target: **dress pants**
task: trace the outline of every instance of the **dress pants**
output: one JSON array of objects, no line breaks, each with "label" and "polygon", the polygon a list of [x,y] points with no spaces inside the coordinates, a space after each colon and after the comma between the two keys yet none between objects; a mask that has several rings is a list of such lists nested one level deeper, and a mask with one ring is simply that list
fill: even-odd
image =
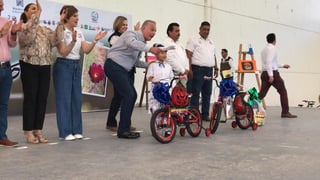
[{"label": "dress pants", "polygon": [[51,65],[42,65],[44,66],[30,64],[20,60],[21,75],[21,79],[23,90],[24,97],[23,104],[23,130],[25,131],[38,130],[42,130],[44,122],[46,110],[48,93],[49,92],[51,73]]},{"label": "dress pants", "polygon": [[210,105],[210,99],[212,91],[212,81],[210,80],[204,80],[204,76],[212,77],[213,75],[213,68],[211,67],[199,67],[201,66],[192,65],[191,67],[193,74],[193,78],[191,81],[191,89],[192,97],[191,95],[190,105],[199,108],[199,104],[200,94],[201,92],[201,100],[202,104],[201,107],[201,119],[205,119],[209,117]]},{"label": "dress pants", "polygon": [[283,80],[280,75],[278,71],[273,71],[273,73],[274,81],[271,83],[269,83],[269,77],[267,72],[265,71],[263,71],[261,75],[261,79],[262,83],[261,89],[259,93],[259,98],[262,99],[265,97],[270,87],[273,86],[277,91],[280,95],[280,99],[282,111],[282,114],[286,114],[289,113],[288,97],[286,88]]},{"label": "dress pants", "polygon": [[[117,123],[116,118],[118,112],[120,108],[122,98],[121,97],[118,92],[118,91],[115,90],[115,88],[113,88],[113,92],[114,92],[112,100],[110,106],[108,114],[107,122],[106,125],[109,126],[113,127],[117,127]],[[129,73],[130,77],[134,83],[134,79],[135,69],[134,67]]]},{"label": "dress pants", "polygon": [[112,60],[111,59],[107,59],[104,65],[104,69],[105,73],[109,80],[113,83],[114,89],[118,93],[120,98],[122,99],[120,109],[121,107],[120,116],[120,120],[118,129],[118,133],[122,134],[122,133],[130,131],[131,119],[132,114],[137,95],[132,78],[130,78],[130,73],[125,69],[121,66]]}]

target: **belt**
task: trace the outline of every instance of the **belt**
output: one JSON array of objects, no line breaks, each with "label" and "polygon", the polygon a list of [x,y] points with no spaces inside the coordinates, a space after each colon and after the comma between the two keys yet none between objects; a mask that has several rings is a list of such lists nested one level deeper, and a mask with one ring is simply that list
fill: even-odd
[{"label": "belt", "polygon": [[0,62],[0,68],[5,67],[10,67],[11,66],[10,61],[6,61],[8,62]]},{"label": "belt", "polygon": [[[278,70],[273,70],[273,72],[278,72]],[[266,73],[268,72],[266,71],[261,71]]]},{"label": "belt", "polygon": [[209,69],[207,70],[213,69],[213,67],[203,66],[194,65],[192,64],[191,66],[196,68],[203,69]]}]

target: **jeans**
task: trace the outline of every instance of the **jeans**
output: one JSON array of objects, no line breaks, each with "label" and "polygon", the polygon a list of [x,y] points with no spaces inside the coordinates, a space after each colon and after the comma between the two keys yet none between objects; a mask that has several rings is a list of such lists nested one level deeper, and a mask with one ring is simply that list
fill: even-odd
[{"label": "jeans", "polygon": [[122,98],[120,108],[121,106],[120,119],[118,133],[130,132],[131,118],[134,106],[137,96],[136,89],[135,91],[133,80],[130,76],[130,73],[125,69],[121,66],[110,59],[107,59],[104,65],[104,69],[105,73],[109,80],[113,83],[114,87],[114,90],[118,93],[121,100]]},{"label": "jeans", "polygon": [[[118,92],[118,91],[114,90],[116,89],[114,87],[113,90],[114,94],[111,102],[109,111],[106,125],[109,126],[113,127],[117,127],[117,125],[116,116],[120,108],[122,98],[121,97]],[[134,83],[134,79],[135,69],[134,67],[129,73],[130,77]]]},{"label": "jeans", "polygon": [[36,130],[42,130],[44,122],[46,110],[48,93],[49,91],[51,74],[51,65],[45,65],[41,66],[37,65],[34,65],[20,61],[21,74],[21,78],[23,89],[24,98],[23,103],[23,130],[27,131]]},{"label": "jeans", "polygon": [[193,74],[193,78],[191,81],[192,85],[191,86],[191,90],[192,96],[190,101],[190,105],[199,108],[199,104],[200,92],[201,94],[201,100],[202,104],[201,109],[201,118],[204,119],[208,117],[209,117],[210,103],[210,99],[212,91],[212,81],[210,80],[204,80],[204,76],[214,77],[213,76],[213,68],[209,67],[203,67],[192,65],[191,67]]},{"label": "jeans", "polygon": [[61,58],[57,58],[57,59],[53,67],[53,78],[56,100],[56,110],[57,122],[59,133],[59,138],[64,138],[70,134],[82,134],[83,129],[82,128],[82,119],[81,108],[82,104],[81,87],[81,70],[79,60],[73,60]]},{"label": "jeans", "polygon": [[0,67],[0,139],[7,139],[6,131],[7,129],[8,124],[7,119],[8,107],[8,103],[11,90],[12,80],[12,76],[11,67]]}]

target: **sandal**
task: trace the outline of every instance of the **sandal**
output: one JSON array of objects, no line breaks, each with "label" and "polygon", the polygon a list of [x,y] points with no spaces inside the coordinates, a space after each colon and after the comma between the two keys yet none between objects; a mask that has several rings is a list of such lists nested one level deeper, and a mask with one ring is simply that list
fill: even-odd
[{"label": "sandal", "polygon": [[33,131],[24,131],[25,138],[27,143],[34,144],[38,144],[39,142],[39,141],[34,135],[32,132]]},{"label": "sandal", "polygon": [[48,139],[44,137],[43,132],[42,134],[42,130],[34,130],[34,134],[41,144],[42,143],[47,143],[48,141]]}]

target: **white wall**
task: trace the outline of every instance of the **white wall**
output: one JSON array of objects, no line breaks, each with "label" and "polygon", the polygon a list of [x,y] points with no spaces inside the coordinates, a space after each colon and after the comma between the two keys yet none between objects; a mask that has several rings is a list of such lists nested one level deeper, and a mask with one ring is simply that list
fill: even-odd
[{"label": "white wall", "polygon": [[[290,105],[295,106],[304,99],[308,99],[317,100],[320,93],[320,61],[318,60],[320,56],[320,14],[317,13],[320,6],[320,2],[315,0],[297,0],[293,1],[287,0],[282,1],[272,0],[265,1],[245,0],[238,1],[232,0],[215,0],[213,7],[212,21],[214,25],[213,30],[213,37],[219,49],[223,47],[230,49],[230,54],[237,59],[239,43],[243,43],[246,48],[250,42],[253,46],[258,66],[260,69],[260,51],[265,45],[265,35],[270,32],[276,33],[277,37],[277,44],[280,63],[291,64],[291,69],[281,69],[281,74],[286,84],[288,92]],[[267,105],[280,105],[279,96],[275,89],[271,89],[266,99]],[[249,81],[251,85],[255,85],[256,83],[253,75],[246,76],[253,76]]]},{"label": "white wall", "polygon": [[[266,0],[262,1],[252,0],[157,0],[110,0],[106,1],[98,0],[68,0],[67,3],[77,6],[82,6],[116,12],[123,12],[127,14],[131,14],[133,22],[151,19],[157,21],[157,34],[150,43],[161,42],[166,35],[166,31],[167,25],[171,22],[178,22],[181,26],[181,41],[184,45],[188,38],[197,33],[201,21],[205,20],[209,20],[212,24],[210,37],[214,40],[217,47],[217,56],[220,60],[220,48],[227,48],[234,59],[238,59],[238,53],[239,43],[243,43],[245,50],[250,42],[253,46],[258,66],[260,69],[260,51],[265,45],[265,35],[270,32],[276,33],[277,37],[277,44],[281,63],[291,64],[291,68],[287,70],[281,70],[281,74],[286,83],[289,96],[290,105],[295,106],[304,99],[317,100],[320,90],[320,62],[318,59],[320,55],[320,13],[317,13],[320,6],[320,1],[314,0]],[[267,105],[280,105],[278,93],[272,88],[266,98]],[[136,87],[138,94],[140,94],[143,77],[143,70],[138,70],[136,77]],[[245,85],[248,87],[256,86],[254,75],[248,74],[245,78]],[[66,3],[66,0],[51,0],[57,2]]]}]

